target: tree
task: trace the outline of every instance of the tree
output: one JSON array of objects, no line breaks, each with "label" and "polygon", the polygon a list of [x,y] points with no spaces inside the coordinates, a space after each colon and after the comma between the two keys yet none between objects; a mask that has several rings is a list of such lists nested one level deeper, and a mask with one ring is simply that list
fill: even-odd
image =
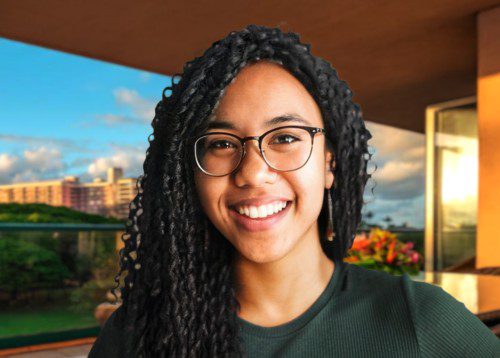
[{"label": "tree", "polygon": [[383,218],[383,221],[387,223],[387,224],[386,228],[390,228],[391,226],[392,218],[389,216],[385,216],[387,217]]},{"label": "tree", "polygon": [[49,250],[33,243],[27,242],[13,238],[5,237],[0,242],[0,289],[10,293],[11,300],[15,300],[18,292],[30,289],[37,288],[57,287],[63,284],[63,280],[70,277],[70,273],[68,269],[61,261],[55,252]]}]

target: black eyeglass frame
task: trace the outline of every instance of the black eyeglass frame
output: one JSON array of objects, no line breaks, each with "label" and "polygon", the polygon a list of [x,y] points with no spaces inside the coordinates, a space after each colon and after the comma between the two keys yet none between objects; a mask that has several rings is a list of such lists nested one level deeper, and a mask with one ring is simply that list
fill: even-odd
[{"label": "black eyeglass frame", "polygon": [[[294,171],[299,169],[306,165],[310,158],[314,145],[314,138],[316,133],[327,133],[324,128],[305,126],[289,125],[275,128],[267,131],[259,136],[249,136],[242,138],[234,134],[226,132],[211,132],[205,133],[199,136],[190,138],[189,143],[193,142],[192,148],[195,161],[199,169],[204,173],[210,176],[217,177],[221,177],[233,174],[239,167],[246,153],[246,147],[245,143],[250,140],[257,140],[260,153],[267,165],[277,171],[284,172]],[[265,155],[265,152],[262,148],[262,143],[264,139],[268,134],[286,128],[298,128],[306,130],[310,134],[311,140],[311,148],[307,158],[304,163],[299,168],[288,170],[281,170],[276,168],[269,163]],[[199,163],[196,151],[196,143],[203,138],[213,134],[221,134],[230,136],[238,139],[243,150],[239,160],[234,169],[229,173],[221,175],[215,175],[205,171]]]}]

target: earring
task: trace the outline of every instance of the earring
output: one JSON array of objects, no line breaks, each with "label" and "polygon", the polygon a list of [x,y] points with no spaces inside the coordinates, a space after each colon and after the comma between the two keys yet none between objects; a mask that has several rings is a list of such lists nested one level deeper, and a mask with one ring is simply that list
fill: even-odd
[{"label": "earring", "polygon": [[327,240],[329,241],[333,241],[335,234],[333,224],[333,206],[331,197],[329,191],[327,191],[328,201],[329,214],[328,215],[328,221]]}]

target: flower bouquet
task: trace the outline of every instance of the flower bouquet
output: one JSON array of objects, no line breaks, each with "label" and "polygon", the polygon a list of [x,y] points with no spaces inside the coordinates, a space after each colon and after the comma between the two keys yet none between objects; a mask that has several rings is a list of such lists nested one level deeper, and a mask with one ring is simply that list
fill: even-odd
[{"label": "flower bouquet", "polygon": [[347,252],[348,256],[344,260],[344,261],[368,268],[387,272],[396,275],[401,275],[406,272],[410,275],[417,275],[423,264],[423,256],[418,252],[413,249],[414,243],[410,242],[404,243],[398,240],[395,234],[379,228],[373,228],[367,237],[365,231],[355,237],[352,247]]}]

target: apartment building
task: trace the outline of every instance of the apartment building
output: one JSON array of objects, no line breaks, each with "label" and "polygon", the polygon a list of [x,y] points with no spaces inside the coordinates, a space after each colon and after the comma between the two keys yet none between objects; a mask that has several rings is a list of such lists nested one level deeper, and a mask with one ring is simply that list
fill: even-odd
[{"label": "apartment building", "polygon": [[136,184],[137,178],[123,178],[123,168],[112,167],[107,169],[107,176],[106,180],[99,178],[94,178],[93,182],[87,183],[80,183],[79,178],[74,176],[67,176],[61,179],[36,182],[31,182],[0,185],[0,203],[43,203],[54,206],[65,206],[79,211],[107,216],[112,216],[120,218],[125,218],[128,216],[129,204],[134,198],[137,192]]}]

